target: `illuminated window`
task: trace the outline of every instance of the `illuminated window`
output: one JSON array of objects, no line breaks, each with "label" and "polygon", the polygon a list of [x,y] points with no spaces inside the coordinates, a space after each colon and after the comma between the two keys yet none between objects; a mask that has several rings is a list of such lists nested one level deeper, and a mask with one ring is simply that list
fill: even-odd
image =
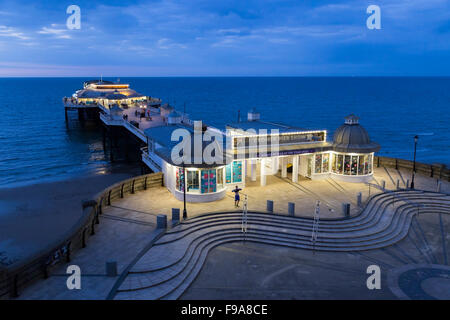
[{"label": "illuminated window", "polygon": [[371,153],[368,157],[368,173],[371,174],[372,172],[372,168],[373,158]]},{"label": "illuminated window", "polygon": [[336,162],[337,172],[339,174],[343,174],[343,163],[344,159],[343,155],[339,154],[337,157],[337,164]]},{"label": "illuminated window", "polygon": [[324,173],[328,172],[329,170],[329,154],[327,153],[325,154],[323,154],[322,171]]},{"label": "illuminated window", "polygon": [[222,168],[218,169],[217,170],[217,187],[219,188],[223,188],[223,181],[224,175],[223,173],[224,169]]},{"label": "illuminated window", "polygon": [[216,172],[215,168],[210,170],[201,170],[201,193],[209,193],[216,192]]},{"label": "illuminated window", "polygon": [[331,161],[332,169],[331,167],[332,172],[336,172],[336,165],[337,159],[336,154],[333,153],[331,156]]},{"label": "illuminated window", "polygon": [[345,155],[344,160],[344,175],[350,175],[351,169],[351,156],[347,155]]},{"label": "illuminated window", "polygon": [[355,175],[357,174],[357,170],[358,156],[352,156],[351,169],[351,175]]},{"label": "illuminated window", "polygon": [[187,173],[187,192],[194,190],[198,190],[199,188],[199,174],[198,170],[188,170]]},{"label": "illuminated window", "polygon": [[359,156],[358,169],[358,175],[363,175],[364,173],[364,156],[360,155],[362,156]]},{"label": "illuminated window", "polygon": [[316,154],[315,157],[315,173],[321,173],[322,163],[322,154]]}]

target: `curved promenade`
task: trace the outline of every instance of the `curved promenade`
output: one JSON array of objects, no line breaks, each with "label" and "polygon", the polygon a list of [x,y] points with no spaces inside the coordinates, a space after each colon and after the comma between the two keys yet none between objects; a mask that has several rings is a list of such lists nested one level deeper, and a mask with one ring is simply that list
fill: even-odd
[{"label": "curved promenade", "polygon": [[239,241],[247,241],[295,248],[324,251],[351,252],[382,248],[395,244],[407,235],[413,218],[416,214],[443,213],[450,214],[450,195],[424,191],[402,190],[378,194],[372,197],[360,215],[346,220],[328,220],[320,222],[318,237],[315,243],[311,242],[312,228],[312,219],[253,212],[249,212],[247,218],[247,232],[242,231],[242,213],[222,213],[206,214],[184,221],[161,237],[150,250],[137,261],[117,290],[116,299],[177,299],[186,289],[199,273],[210,250],[217,246],[227,243]]}]

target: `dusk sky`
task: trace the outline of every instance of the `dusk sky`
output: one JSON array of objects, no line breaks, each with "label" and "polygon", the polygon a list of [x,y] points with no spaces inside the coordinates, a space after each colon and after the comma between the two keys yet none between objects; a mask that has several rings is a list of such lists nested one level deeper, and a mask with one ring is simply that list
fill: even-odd
[{"label": "dusk sky", "polygon": [[[148,1],[42,1],[0,0],[0,76],[108,76],[112,77],[129,76],[369,76],[373,75],[420,76],[450,76],[450,0],[375,0],[371,1],[279,0],[200,0],[178,1],[170,0]],[[73,3],[81,8],[81,30],[70,30],[66,27],[67,7]],[[365,24],[369,15],[365,12],[369,5],[378,5],[381,9],[381,30],[369,30]]]}]

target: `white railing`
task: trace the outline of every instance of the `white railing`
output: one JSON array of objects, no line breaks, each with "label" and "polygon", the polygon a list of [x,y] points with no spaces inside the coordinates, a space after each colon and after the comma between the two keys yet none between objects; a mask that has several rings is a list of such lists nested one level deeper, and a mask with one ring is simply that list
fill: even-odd
[{"label": "white railing", "polygon": [[147,148],[146,147],[141,149],[142,153],[142,158],[143,162],[147,164],[152,170],[161,171],[162,169],[161,164],[157,162],[161,162],[159,158],[159,161],[157,160],[155,155],[149,153]]},{"label": "white railing", "polygon": [[133,133],[144,142],[146,143],[147,141],[147,139],[143,131],[138,128],[127,121],[123,121],[124,126]]},{"label": "white railing", "polygon": [[100,113],[100,118],[104,123],[108,125],[121,126],[125,123],[125,121],[120,119],[112,119],[111,116],[106,114]]}]

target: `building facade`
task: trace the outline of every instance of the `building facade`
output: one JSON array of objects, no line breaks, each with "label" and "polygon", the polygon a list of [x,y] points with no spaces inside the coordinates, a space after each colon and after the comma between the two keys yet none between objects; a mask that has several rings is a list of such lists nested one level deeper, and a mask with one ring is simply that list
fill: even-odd
[{"label": "building facade", "polygon": [[[331,142],[327,141],[327,130],[310,130],[261,120],[258,112],[254,110],[250,111],[246,121],[228,124],[222,129],[201,125],[198,129],[191,122],[187,122],[172,109],[165,111],[165,125],[151,128],[144,131],[148,139],[148,148],[143,151],[143,160],[152,170],[164,172],[164,184],[177,199],[182,200],[185,192],[187,202],[209,202],[223,198],[228,190],[238,186],[242,188],[248,183],[258,181],[262,187],[267,184],[267,176],[279,174],[283,178],[289,178],[297,184],[300,176],[313,180],[331,178],[351,182],[366,182],[372,179],[374,153],[380,149],[379,145],[371,141],[367,132],[359,123],[359,119],[353,115],[346,117],[343,125],[337,129]],[[180,144],[181,136],[175,133],[180,130],[188,133],[188,149],[201,151],[195,155],[193,151],[187,156],[174,152]],[[213,163],[207,161],[202,157],[208,149],[221,150],[221,154],[216,156]],[[212,132],[215,139],[201,139],[196,143],[196,133],[205,134]]]}]

